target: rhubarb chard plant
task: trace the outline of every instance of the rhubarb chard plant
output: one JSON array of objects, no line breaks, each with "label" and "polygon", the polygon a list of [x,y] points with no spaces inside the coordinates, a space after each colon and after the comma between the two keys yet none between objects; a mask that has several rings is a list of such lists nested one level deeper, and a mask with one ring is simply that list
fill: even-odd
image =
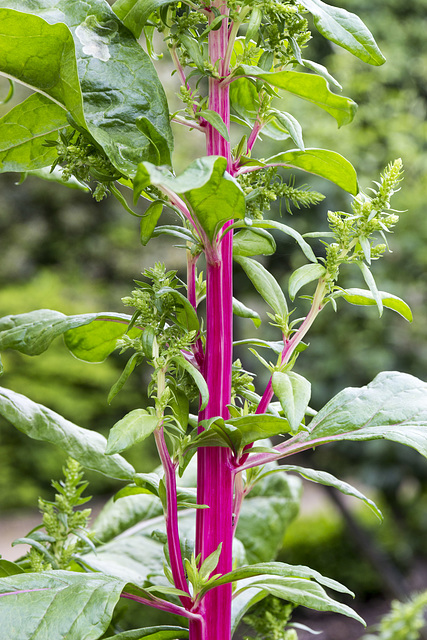
[{"label": "rhubarb chard plant", "polygon": [[[316,413],[310,406],[311,384],[298,371],[298,358],[309,358],[306,339],[316,318],[328,304],[336,311],[345,303],[391,309],[411,322],[411,310],[403,300],[380,289],[374,280],[375,264],[388,250],[387,238],[399,219],[390,202],[404,175],[401,160],[392,160],[368,190],[361,192],[352,163],[333,150],[306,147],[297,114],[286,111],[290,93],[327,112],[341,126],[352,122],[357,107],[323,65],[306,58],[311,24],[326,38],[370,65],[382,65],[385,60],[369,30],[357,15],[319,0],[117,0],[110,5],[104,0],[0,0],[0,73],[11,82],[24,84],[32,93],[0,119],[0,171],[33,175],[91,192],[95,198],[116,197],[126,212],[140,217],[141,245],[163,234],[174,237],[186,257],[186,276],[160,261],[136,277],[133,290],[125,292],[123,313],[104,312],[67,316],[58,311],[41,309],[0,319],[0,347],[36,357],[61,335],[73,356],[97,364],[117,349],[127,356],[126,366],[107,396],[111,403],[137,367],[149,368],[148,407],[144,401],[113,425],[107,439],[10,389],[0,388],[0,415],[31,438],[55,444],[69,456],[64,481],[55,482],[56,502],[39,501],[44,523],[20,540],[32,549],[16,563],[0,559],[0,636],[16,640],[174,640],[229,640],[244,618],[258,629],[276,629],[274,637],[295,640],[301,627],[290,618],[296,606],[340,613],[364,622],[338,595],[350,593],[345,586],[308,568],[274,561],[285,529],[297,512],[301,478],[330,486],[361,500],[381,516],[375,504],[355,488],[328,473],[294,465],[291,455],[334,442],[385,439],[408,445],[427,458],[427,384],[408,374],[384,371],[365,387],[344,389]],[[328,211],[329,230],[300,235],[287,212],[319,203],[325,196],[295,182],[306,172],[333,183],[349,194],[347,211]],[[123,482],[122,487],[89,528],[81,469],[90,469]],[[286,291],[264,265],[281,233],[299,245],[302,266],[282,277]],[[173,133],[179,126],[194,131],[188,139],[199,143],[201,155],[182,170],[173,170]],[[156,473],[134,468],[122,454],[145,438],[154,438],[161,465]],[[233,262],[268,306],[267,320],[233,296]],[[179,96],[181,108],[170,114],[164,88],[155,69],[161,49],[173,69],[167,89]],[[266,387],[262,389],[233,353],[236,343],[268,371]],[[123,625],[117,611],[125,603],[151,622],[133,629]],[[233,314],[253,322],[255,337],[233,342]],[[340,269],[347,264],[360,276],[360,289],[340,287]],[[268,136],[278,152],[267,158],[256,157],[257,141]],[[261,320],[273,326],[277,340],[262,339]],[[269,214],[272,202],[283,200],[281,219]]]}]

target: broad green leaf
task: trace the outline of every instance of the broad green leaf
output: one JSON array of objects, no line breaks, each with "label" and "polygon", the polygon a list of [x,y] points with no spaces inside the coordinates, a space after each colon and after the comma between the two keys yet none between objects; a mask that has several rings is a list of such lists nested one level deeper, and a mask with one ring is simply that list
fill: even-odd
[{"label": "broad green leaf", "polygon": [[18,429],[33,439],[50,442],[62,449],[86,468],[97,471],[109,477],[125,480],[130,480],[135,472],[133,468],[124,458],[117,454],[110,456],[105,454],[107,440],[100,433],[79,427],[48,408],[34,402],[22,395],[4,388],[0,388],[0,414]]},{"label": "broad green leaf", "polygon": [[4,559],[0,559],[0,578],[2,578],[22,573],[25,571],[17,564],[13,562]]},{"label": "broad green leaf", "polygon": [[273,237],[267,232],[262,229],[258,230],[244,229],[233,236],[233,256],[249,257],[259,255],[270,255],[274,253],[276,249],[276,244]]},{"label": "broad green leaf", "polygon": [[150,627],[135,629],[117,634],[113,636],[109,636],[106,640],[177,640],[189,638],[189,630],[183,627],[171,626],[158,626],[154,627]]},{"label": "broad green leaf", "polygon": [[134,199],[137,200],[144,189],[150,184],[165,190],[183,194],[194,216],[208,237],[211,242],[220,227],[229,220],[236,218],[243,218],[245,208],[244,195],[237,183],[226,171],[227,159],[217,156],[201,157],[191,163],[183,173],[177,177],[165,169],[156,167],[148,162],[139,164],[134,183]]},{"label": "broad green leaf", "polygon": [[292,273],[289,279],[288,288],[289,286],[289,295],[292,301],[294,300],[297,293],[303,286],[320,278],[326,273],[326,268],[317,262],[316,264],[310,264],[304,265]]},{"label": "broad green leaf", "polygon": [[[351,608],[331,598],[319,584],[308,580],[289,577],[284,577],[262,576],[258,578],[248,579],[242,588],[243,590],[254,587],[266,592],[269,594],[285,600],[297,606],[304,606],[319,611],[331,611],[337,613],[353,618],[365,625],[363,619]],[[239,591],[235,593],[238,595]]]},{"label": "broad green leaf", "polygon": [[283,409],[284,415],[288,422],[292,433],[297,432],[304,418],[311,396],[311,384],[306,378],[292,371],[286,372],[277,372],[273,372],[272,381],[273,391],[279,400]]},{"label": "broad green leaf", "polygon": [[267,159],[264,164],[276,166],[282,166],[296,168],[320,176],[329,180],[351,194],[356,195],[359,191],[356,172],[353,166],[342,156],[336,152],[323,149],[316,149],[307,149],[303,152],[299,150],[292,150],[282,153],[276,155]]},{"label": "broad green leaf", "polygon": [[209,393],[206,381],[200,371],[193,366],[183,355],[173,356],[173,362],[183,369],[188,372],[193,379],[197,386],[201,396],[201,409],[203,409],[207,406],[209,399]]},{"label": "broad green leaf", "polygon": [[422,456],[427,457],[427,383],[411,375],[397,372],[382,372],[366,387],[344,389],[323,407],[309,424],[309,434],[303,433],[301,437],[305,449],[309,440],[311,446],[342,440],[359,441],[382,439],[394,441],[415,448]]},{"label": "broad green leaf", "polygon": [[[43,309],[19,315],[6,316],[0,319],[0,350],[11,348],[31,356],[38,355],[44,352],[50,345],[55,338],[68,332],[66,338],[66,345],[76,356],[91,362],[100,362],[115,348],[117,340],[126,330],[130,320],[130,316],[124,314],[104,313],[96,313],[68,316],[56,311]],[[88,328],[83,328],[96,320],[100,323]]]},{"label": "broad green leaf", "polygon": [[281,465],[279,469],[288,472],[293,472],[297,473],[307,480],[327,486],[333,487],[342,493],[356,498],[362,500],[377,516],[381,520],[383,519],[381,511],[378,508],[374,501],[362,494],[358,489],[347,483],[326,472],[293,465]]},{"label": "broad green leaf", "polygon": [[286,300],[282,290],[274,277],[258,262],[250,258],[236,256],[235,259],[242,268],[257,290],[274,312],[282,317],[286,317],[288,312]]},{"label": "broad green leaf", "polygon": [[160,7],[170,3],[170,0],[116,0],[111,8],[138,40],[141,35],[142,31],[150,15]]},{"label": "broad green leaf", "polygon": [[[384,306],[395,311],[411,323],[413,319],[411,310],[405,301],[387,292],[380,291],[378,292]],[[355,288],[343,290],[342,296],[346,301],[354,305],[365,306],[376,306],[377,304],[371,291]]]},{"label": "broad green leaf", "polygon": [[[33,176],[49,182],[54,182],[68,188],[74,189],[86,192],[86,193],[90,191],[88,186],[73,176],[64,181],[63,174],[63,169],[59,166],[57,166],[52,170],[47,166],[41,168],[32,170],[25,171],[24,176]],[[39,94],[33,94],[36,96]]]},{"label": "broad green leaf", "polygon": [[57,140],[58,132],[69,126],[66,117],[66,111],[46,97],[36,93],[31,96],[13,108],[4,116],[0,120],[0,172],[12,171],[19,172],[39,169],[52,164],[57,157],[56,148],[45,146],[47,140]]},{"label": "broad green leaf", "polygon": [[[77,123],[81,126],[85,126],[81,93],[77,69],[74,41],[69,29],[62,21],[58,24],[50,24],[39,15],[33,15],[31,10],[27,12],[28,7],[34,3],[18,1],[14,2],[0,2],[0,72],[10,78],[15,79],[41,93],[65,110],[70,112]],[[39,14],[38,10],[33,12]]]},{"label": "broad green leaf", "polygon": [[261,320],[259,314],[255,311],[249,308],[237,299],[233,297],[233,314],[239,317],[245,318],[249,318],[253,320],[254,324],[257,329],[261,324]]},{"label": "broad green leaf", "polygon": [[310,246],[298,232],[292,228],[280,222],[272,220],[265,220],[261,221],[256,221],[253,223],[256,227],[272,229],[276,229],[293,238],[299,245],[304,254],[311,262],[316,263],[317,259],[313,251]]},{"label": "broad green leaf", "polygon": [[230,99],[231,105],[235,112],[246,122],[251,122],[255,120],[259,106],[259,99],[255,84],[248,79],[243,77],[244,78],[238,78],[231,83],[230,88]]},{"label": "broad green leaf", "polygon": [[230,434],[230,438],[237,451],[245,446],[252,443],[257,440],[268,438],[277,435],[285,433],[289,433],[290,427],[287,419],[282,418],[267,414],[254,414],[237,418],[227,419],[225,427],[230,425],[235,428]]},{"label": "broad green leaf", "polygon": [[244,76],[260,79],[275,87],[285,90],[301,98],[313,103],[327,112],[335,118],[339,127],[349,123],[353,120],[357,107],[357,105],[349,98],[332,93],[329,89],[328,84],[324,78],[317,75],[307,73],[291,71],[280,71],[266,72],[259,68],[242,64],[234,70],[233,75],[237,77]]},{"label": "broad green leaf", "polygon": [[[76,122],[86,128],[110,159],[117,169],[127,176],[133,177],[140,160],[157,161],[158,151],[153,152],[152,141],[137,127],[137,119],[142,117],[147,119],[163,139],[167,140],[169,149],[161,161],[167,163],[173,147],[168,108],[164,91],[149,57],[143,50],[130,32],[119,20],[105,0],[92,0],[65,3],[59,0],[0,0],[0,7],[9,7],[30,14],[35,14],[57,29],[66,30],[66,24],[73,36],[78,65],[78,71],[83,102],[85,125],[77,116],[77,110],[66,104]],[[30,30],[26,30],[24,40],[26,49],[30,50],[30,55],[36,60],[32,42],[29,37]],[[55,52],[66,62],[71,64],[59,45]],[[37,61],[36,65],[39,74],[41,67]],[[47,57],[46,64],[49,68],[50,62]]]},{"label": "broad green leaf", "polygon": [[114,425],[110,431],[108,438],[106,453],[109,454],[119,453],[129,448],[135,444],[145,439],[153,433],[158,423],[158,418],[149,414],[145,409],[136,409],[128,413],[128,414]]},{"label": "broad green leaf", "polygon": [[198,116],[202,117],[215,129],[219,132],[224,139],[228,142],[230,141],[227,127],[224,122],[220,115],[215,111],[208,109],[204,109],[198,112]]},{"label": "broad green leaf", "polygon": [[386,61],[378,47],[371,33],[362,21],[357,15],[339,7],[327,5],[321,0],[301,0],[301,4],[314,16],[314,24],[320,33],[326,38],[347,50],[365,62],[374,65],[381,65]]},{"label": "broad green leaf", "polygon": [[140,223],[140,237],[142,245],[145,247],[152,236],[157,223],[159,219],[163,209],[163,201],[156,201],[151,203],[142,217]]},{"label": "broad green leaf", "polygon": [[160,501],[158,497],[152,494],[142,494],[138,495],[131,495],[121,498],[116,501],[112,498],[107,502],[97,517],[92,528],[97,540],[106,543],[122,533],[131,527],[144,520],[150,520],[158,518],[158,525],[161,525],[163,518],[163,509]]},{"label": "broad green leaf", "polygon": [[72,637],[81,640],[96,640],[104,634],[110,623],[114,610],[126,581],[100,574],[75,573],[70,571],[47,571],[40,573],[25,573],[0,579],[0,613],[2,633],[4,638],[19,640],[65,640]]}]

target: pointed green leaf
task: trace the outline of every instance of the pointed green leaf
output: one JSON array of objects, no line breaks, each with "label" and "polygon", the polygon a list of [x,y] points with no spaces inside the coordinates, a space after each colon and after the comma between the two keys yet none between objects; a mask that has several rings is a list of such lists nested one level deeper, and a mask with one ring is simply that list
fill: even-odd
[{"label": "pointed green leaf", "polygon": [[[88,186],[73,176],[64,181],[63,174],[63,170],[60,166],[56,166],[52,171],[49,166],[44,166],[44,167],[32,170],[26,170],[24,175],[29,176],[33,176],[49,182],[54,182],[71,189],[74,189],[88,193],[90,190]],[[32,94],[36,96],[39,94]]]},{"label": "pointed green leaf", "polygon": [[177,321],[185,328],[189,331],[198,331],[200,327],[198,317],[196,311],[193,306],[185,296],[179,291],[170,287],[163,287],[157,291],[156,296],[160,298],[164,295],[171,296],[175,299],[178,309],[176,312]]},{"label": "pointed green leaf", "polygon": [[13,562],[4,559],[0,559],[0,578],[2,578],[22,573],[25,571],[17,564]]},{"label": "pointed green leaf", "polygon": [[259,68],[243,64],[236,68],[232,75],[237,77],[242,76],[251,77],[262,80],[273,86],[287,91],[314,104],[327,112],[335,118],[339,127],[349,123],[353,120],[357,107],[357,105],[349,98],[332,93],[329,89],[327,81],[322,77],[313,74],[291,71],[280,71],[266,72]]},{"label": "pointed green leaf", "polygon": [[294,300],[297,293],[303,286],[320,278],[327,272],[323,265],[317,263],[315,264],[310,264],[304,265],[292,273],[289,279],[289,295],[292,301]]},{"label": "pointed green leaf", "polygon": [[381,65],[386,61],[378,47],[371,33],[362,21],[357,15],[339,7],[327,5],[321,0],[301,0],[301,4],[314,16],[314,23],[319,32],[326,38],[347,50],[357,57],[366,62],[373,65]]},{"label": "pointed green leaf", "polygon": [[169,626],[157,626],[155,627],[150,627],[138,629],[135,629],[117,634],[113,636],[109,636],[106,640],[182,640],[180,639],[186,640],[189,636],[189,630],[183,627]]},{"label": "pointed green leaf", "polygon": [[187,371],[191,376],[196,384],[199,390],[201,397],[201,409],[203,409],[207,406],[209,399],[209,393],[207,385],[205,380],[203,376],[198,369],[185,359],[184,355],[177,355],[179,356],[174,356],[172,360],[180,367]]},{"label": "pointed green leaf", "polygon": [[47,140],[53,141],[57,139],[59,131],[69,126],[65,110],[44,96],[36,93],[31,96],[13,108],[4,116],[0,120],[0,172],[12,171],[17,172],[35,170],[52,164],[57,157],[56,147],[44,146]]},{"label": "pointed green leaf", "polygon": [[220,115],[215,111],[208,109],[204,109],[199,111],[197,115],[202,117],[215,129],[219,132],[224,139],[228,142],[230,141],[227,127],[224,122]]},{"label": "pointed green leaf", "polygon": [[65,640],[65,638],[77,638],[81,640],[96,640],[104,634],[108,627],[125,582],[117,578],[100,574],[89,574],[66,571],[48,571],[40,573],[25,573],[0,579],[0,615],[2,623],[2,634],[4,638],[20,640]]},{"label": "pointed green leaf", "polygon": [[33,439],[50,442],[62,449],[86,468],[97,471],[107,476],[124,480],[130,480],[135,472],[132,466],[120,455],[109,456],[105,454],[107,440],[99,433],[80,427],[76,425],[44,406],[36,403],[22,395],[4,388],[0,388],[0,414],[18,429]]},{"label": "pointed green leaf", "polygon": [[396,372],[382,372],[366,387],[344,389],[323,407],[309,424],[309,434],[303,434],[301,439],[305,448],[329,442],[345,440],[358,441],[381,439],[391,440],[415,448],[422,456],[427,457],[427,383],[408,374]]},{"label": "pointed green leaf", "polygon": [[145,247],[152,236],[163,209],[163,201],[156,201],[151,203],[142,217],[140,223],[140,237],[142,245]]},{"label": "pointed green leaf", "polygon": [[135,352],[129,359],[126,364],[119,378],[112,386],[110,390],[108,395],[107,402],[110,404],[114,398],[120,391],[132,373],[136,366],[138,366],[143,361],[143,356],[139,352]]},{"label": "pointed green leaf", "polygon": [[69,329],[64,334],[64,342],[71,353],[77,358],[86,362],[97,363],[103,362],[116,348],[119,339],[126,333],[133,339],[141,334],[141,328],[134,327],[128,331],[128,328],[131,317],[124,314],[96,314],[97,316],[93,320],[86,324]]},{"label": "pointed green leaf", "polygon": [[288,421],[292,433],[297,432],[304,418],[311,396],[311,385],[309,381],[302,376],[292,371],[287,372],[274,372],[272,378],[272,386],[275,394],[279,400],[284,412],[285,417]]},{"label": "pointed green leaf", "polygon": [[280,434],[289,433],[290,429],[288,420],[268,414],[253,414],[247,416],[236,418],[228,419],[225,426],[231,425],[236,431],[230,433],[230,438],[234,445],[236,450],[241,448],[258,440],[268,438]]},{"label": "pointed green leaf", "polygon": [[374,278],[368,266],[364,262],[360,261],[357,263],[360,268],[364,279],[369,288],[369,289],[378,308],[380,317],[382,316],[383,310],[383,303]]},{"label": "pointed green leaf", "polygon": [[259,314],[255,311],[249,308],[241,302],[237,300],[237,299],[233,297],[233,313],[239,317],[245,318],[249,318],[253,320],[254,324],[257,329],[261,324],[261,320]]},{"label": "pointed green leaf", "polygon": [[280,222],[272,220],[265,220],[261,221],[256,221],[252,224],[257,227],[272,229],[276,229],[293,238],[299,245],[304,254],[311,262],[316,263],[317,259],[313,251],[310,246],[298,232],[292,228]]},{"label": "pointed green leaf", "polygon": [[[411,323],[413,319],[411,310],[407,303],[398,297],[386,292],[378,291],[379,295],[381,298],[384,307],[394,310]],[[363,306],[374,306],[377,304],[371,291],[355,288],[347,289],[342,292],[342,297],[351,304]]]},{"label": "pointed green leaf", "polygon": [[262,229],[256,230],[248,229],[244,229],[233,236],[233,257],[238,256],[247,257],[259,255],[270,255],[274,253],[276,249],[276,244],[273,237],[267,232]]},{"label": "pointed green leaf", "polygon": [[170,0],[116,0],[111,8],[138,40],[141,35],[142,30],[151,14],[162,6],[170,3]]},{"label": "pointed green leaf", "polygon": [[275,278],[258,262],[250,258],[245,258],[238,255],[235,259],[242,268],[257,290],[267,303],[276,313],[282,317],[286,317],[288,312],[286,300],[282,290]]},{"label": "pointed green leaf", "polygon": [[340,83],[330,74],[326,67],[316,62],[310,61],[312,60],[302,59],[303,64],[305,66],[324,78],[330,84],[337,90],[342,92],[342,87]]},{"label": "pointed green leaf", "polygon": [[302,128],[298,121],[291,114],[274,110],[275,117],[280,124],[285,128],[293,142],[294,142],[301,151],[305,151],[305,148],[302,135]]},{"label": "pointed green leaf", "polygon": [[107,444],[106,454],[110,454],[119,453],[129,448],[135,444],[145,439],[153,433],[158,423],[158,418],[149,414],[145,409],[135,409],[129,413],[115,424],[110,431]]},{"label": "pointed green leaf", "polygon": [[326,149],[307,149],[303,152],[299,150],[293,150],[278,154],[266,160],[265,164],[269,165],[290,167],[302,170],[320,176],[329,180],[351,194],[356,195],[359,191],[356,172],[353,166],[342,156],[335,152]]},{"label": "pointed green leaf", "polygon": [[255,84],[248,79],[243,77],[233,81],[230,86],[230,101],[233,109],[245,122],[251,122],[255,120],[259,106],[259,99]]}]

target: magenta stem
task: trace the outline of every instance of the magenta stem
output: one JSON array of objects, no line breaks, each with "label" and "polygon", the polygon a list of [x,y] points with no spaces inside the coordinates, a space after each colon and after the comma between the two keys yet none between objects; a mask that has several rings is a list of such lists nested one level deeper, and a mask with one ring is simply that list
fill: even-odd
[{"label": "magenta stem", "polygon": [[176,615],[182,616],[200,623],[200,618],[199,614],[190,611],[172,603],[157,598],[153,600],[125,592],[124,591],[121,595],[122,598],[130,599],[145,605],[156,608],[163,611]]}]

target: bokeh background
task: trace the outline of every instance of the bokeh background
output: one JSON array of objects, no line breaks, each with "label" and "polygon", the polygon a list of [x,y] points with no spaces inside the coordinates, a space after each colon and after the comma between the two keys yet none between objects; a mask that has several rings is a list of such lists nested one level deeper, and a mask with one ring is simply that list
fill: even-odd
[{"label": "bokeh background", "polygon": [[[381,320],[375,308],[352,307],[340,300],[337,314],[328,305],[307,337],[311,347],[298,358],[297,370],[312,381],[312,407],[318,409],[343,387],[365,385],[381,370],[400,370],[427,380],[427,219],[425,207],[427,188],[427,46],[425,37],[427,22],[425,0],[341,0],[340,5],[359,14],[374,34],[388,62],[381,67],[370,67],[313,33],[307,56],[324,64],[343,86],[343,92],[360,105],[354,122],[338,131],[334,120],[310,104],[289,96],[284,109],[296,115],[302,124],[306,146],[331,148],[343,154],[357,169],[362,189],[368,188],[388,162],[402,157],[406,175],[400,191],[394,198],[392,205],[403,213],[389,244],[392,251],[372,267],[379,287],[407,300],[415,316],[412,325],[387,309]],[[21,175],[5,174],[0,176],[0,315],[17,314],[39,308],[51,308],[67,314],[106,310],[123,312],[120,298],[130,292],[133,279],[160,258],[169,268],[184,269],[184,252],[162,237],[140,246],[138,220],[124,212],[112,197],[98,204],[85,193],[29,177],[19,185]],[[346,583],[357,592],[360,602],[383,596],[398,596],[426,586],[427,548],[427,463],[412,451],[388,442],[330,446],[300,460],[356,482],[377,498],[387,517],[381,528],[372,515],[324,491],[320,501],[312,501],[286,535],[281,560],[307,564]],[[146,373],[138,370],[109,407],[105,399],[125,362],[116,354],[100,365],[86,365],[71,357],[59,340],[44,354],[34,359],[12,352],[3,354],[5,372],[0,383],[46,405],[80,425],[105,432],[128,411],[145,403]],[[3,517],[15,510],[36,507],[38,495],[51,496],[50,479],[60,477],[64,457],[47,444],[31,441],[5,422],[0,422],[0,507]],[[297,183],[307,183],[327,196],[324,202],[310,210],[295,210],[291,221],[285,207],[272,209],[274,216],[296,226],[301,233],[327,228],[326,210],[348,210],[349,198],[330,183],[297,175]],[[286,290],[290,272],[306,261],[295,245],[278,237],[278,253],[264,261]],[[203,141],[199,132],[177,131],[175,165],[178,172],[198,155]],[[236,290],[240,299],[264,314],[262,337],[278,338],[268,325],[263,306],[242,272],[236,269]],[[159,463],[150,442],[132,449],[127,458],[140,470],[149,471]],[[158,63],[159,72],[170,85],[169,103],[175,105],[178,86],[166,58]],[[110,495],[117,487],[95,474],[88,474],[92,495]],[[259,153],[265,157],[291,147],[265,138],[260,144]],[[359,270],[343,270],[342,286],[363,286]],[[237,337],[250,337],[256,331],[249,319],[236,321]],[[266,377],[252,357],[240,353],[245,367],[257,371],[261,390]],[[8,83],[0,77],[0,96],[7,93]],[[25,97],[25,89],[17,87],[14,101]],[[305,311],[307,302],[300,301],[295,318]],[[8,110],[11,103],[0,107],[0,116]]]}]

